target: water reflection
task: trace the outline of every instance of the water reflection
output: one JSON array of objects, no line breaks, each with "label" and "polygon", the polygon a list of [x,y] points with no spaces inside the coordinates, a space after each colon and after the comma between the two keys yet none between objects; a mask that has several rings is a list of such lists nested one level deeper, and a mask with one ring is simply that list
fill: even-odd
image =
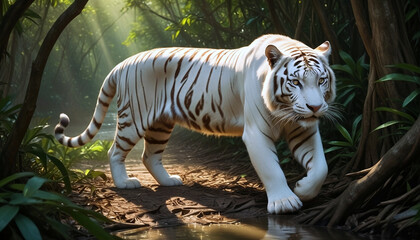
[{"label": "water reflection", "polygon": [[197,224],[192,224],[174,227],[156,228],[150,228],[126,231],[118,233],[118,236],[124,239],[149,239],[153,240],[162,239],[211,239],[220,240],[224,239],[235,240],[271,239],[316,240],[332,239],[349,240],[364,239],[354,233],[320,227],[298,225],[287,216],[268,216],[261,218],[247,219],[237,224],[216,224],[205,226]]}]

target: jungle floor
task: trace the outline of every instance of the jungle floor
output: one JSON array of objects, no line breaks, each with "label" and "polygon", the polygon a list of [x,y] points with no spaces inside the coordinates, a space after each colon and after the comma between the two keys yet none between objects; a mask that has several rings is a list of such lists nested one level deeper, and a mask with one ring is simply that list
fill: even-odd
[{"label": "jungle floor", "polygon": [[[166,187],[159,186],[140,161],[141,149],[136,149],[131,153],[126,161],[128,176],[137,177],[143,186],[138,189],[119,189],[113,186],[107,161],[90,162],[78,164],[77,168],[91,168],[105,172],[108,180],[97,179],[90,184],[80,184],[74,189],[71,199],[76,203],[87,208],[100,212],[107,217],[118,223],[105,226],[111,231],[131,228],[146,227],[166,227],[192,223],[204,224],[235,223],[245,219],[267,216],[266,208],[267,200],[264,189],[251,164],[244,148],[234,149],[225,149],[221,146],[217,146],[218,140],[210,139],[203,141],[203,137],[193,134],[186,134],[181,131],[173,135],[164,154],[163,164],[169,173],[181,176],[184,186]],[[291,186],[304,175],[303,170],[296,164],[291,162],[282,167]],[[325,199],[322,193],[315,200],[304,203],[304,209],[320,205]],[[326,184],[334,179],[327,179]],[[293,215],[289,214],[291,220]]]}]

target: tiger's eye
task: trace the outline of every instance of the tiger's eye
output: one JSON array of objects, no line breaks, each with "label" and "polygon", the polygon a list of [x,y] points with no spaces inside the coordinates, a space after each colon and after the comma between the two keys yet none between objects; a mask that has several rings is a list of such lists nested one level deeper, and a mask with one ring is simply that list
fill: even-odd
[{"label": "tiger's eye", "polygon": [[326,79],[325,78],[321,78],[320,77],[319,82],[320,85],[325,83]]},{"label": "tiger's eye", "polygon": [[299,80],[293,80],[292,83],[297,86],[300,85],[300,84]]}]

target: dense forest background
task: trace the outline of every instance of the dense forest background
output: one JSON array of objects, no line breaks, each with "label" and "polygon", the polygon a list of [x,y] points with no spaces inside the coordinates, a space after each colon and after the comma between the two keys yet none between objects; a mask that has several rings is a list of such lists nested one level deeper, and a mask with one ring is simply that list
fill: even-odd
[{"label": "dense forest background", "polygon": [[[61,177],[55,178],[69,184],[71,180],[58,162],[64,160],[58,156],[51,156],[51,148],[39,134],[47,122],[53,125],[61,112],[67,112],[74,123],[82,129],[91,117],[98,92],[104,78],[115,65],[133,54],[156,47],[179,46],[222,48],[235,48],[247,45],[263,34],[274,33],[287,35],[314,47],[327,40],[331,41],[333,52],[330,62],[337,76],[337,94],[336,105],[341,109],[342,117],[332,124],[328,122],[320,123],[323,140],[333,185],[325,205],[307,214],[303,221],[317,223],[328,220],[330,225],[342,223],[359,207],[357,218],[366,220],[363,228],[370,229],[392,221],[384,215],[409,214],[399,226],[400,230],[415,226],[420,218],[419,156],[420,136],[419,131],[420,75],[420,2],[412,0],[385,1],[291,0],[278,1],[272,0],[208,0],[204,1],[182,0],[163,0],[87,1],[53,0],[19,1],[0,0],[1,19],[0,94],[2,164],[9,166],[2,169],[2,177],[25,170],[38,171],[45,177],[47,163],[51,162]],[[41,56],[46,52],[43,47],[60,16],[73,8],[80,10],[52,43],[45,67],[37,76],[34,72]],[[279,154],[284,163],[290,157],[285,145],[279,143]],[[30,88],[39,75],[39,95],[37,88]],[[223,142],[235,147],[240,140]],[[30,144],[44,141],[39,149]],[[40,128],[39,122],[42,118],[48,118]],[[37,92],[35,98],[28,98],[28,94]],[[378,202],[391,201],[377,208]],[[37,133],[31,137],[27,136],[32,130]],[[27,123],[32,120],[29,130]]]}]

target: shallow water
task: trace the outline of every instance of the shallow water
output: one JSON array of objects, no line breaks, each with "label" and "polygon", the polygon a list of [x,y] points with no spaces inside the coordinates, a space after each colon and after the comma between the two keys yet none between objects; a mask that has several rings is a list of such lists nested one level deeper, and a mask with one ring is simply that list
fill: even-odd
[{"label": "shallow water", "polygon": [[143,239],[157,240],[162,239],[212,239],[246,240],[257,239],[291,239],[320,240],[329,239],[352,240],[366,239],[362,237],[350,232],[343,231],[321,227],[299,225],[287,216],[269,216],[265,217],[250,219],[246,219],[236,224],[215,224],[209,225],[191,224],[173,227],[153,228],[143,228],[120,232],[116,235],[124,239],[140,240]]}]

